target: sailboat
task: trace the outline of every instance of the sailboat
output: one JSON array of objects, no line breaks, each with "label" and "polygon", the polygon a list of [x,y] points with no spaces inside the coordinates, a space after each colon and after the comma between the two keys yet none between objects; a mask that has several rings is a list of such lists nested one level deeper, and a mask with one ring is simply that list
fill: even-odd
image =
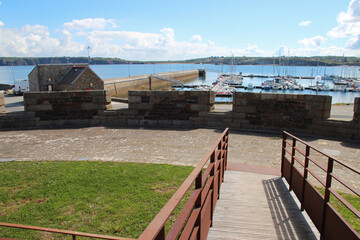
[{"label": "sailboat", "polygon": [[238,86],[243,84],[243,77],[241,71],[238,75],[234,74],[234,64],[233,60],[234,56],[232,54],[231,61],[231,70],[230,74],[222,74],[218,77],[216,82],[213,83],[214,85],[221,81],[223,84],[227,84],[233,86]]}]

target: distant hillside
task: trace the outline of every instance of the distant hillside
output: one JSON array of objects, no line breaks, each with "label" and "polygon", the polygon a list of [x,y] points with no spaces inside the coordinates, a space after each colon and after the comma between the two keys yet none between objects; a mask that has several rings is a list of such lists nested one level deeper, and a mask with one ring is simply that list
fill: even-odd
[{"label": "distant hillside", "polygon": [[[68,64],[66,63],[75,64],[85,64],[89,63],[89,58],[85,57],[50,57],[38,58],[6,57],[0,57],[0,66],[12,66],[10,65],[19,66],[29,65],[46,64]],[[91,58],[90,61],[91,64],[125,64],[130,63],[127,61],[122,59],[116,58]]]},{"label": "distant hillside", "polygon": [[[171,61],[171,63],[185,63],[206,64],[231,64],[232,61],[234,65],[279,65],[302,66],[338,66],[343,65],[356,66],[360,66],[360,58],[354,57],[323,56],[305,57],[286,57],[281,57],[212,57],[193,59],[178,61]],[[68,64],[66,63],[75,64],[79,63],[81,64],[85,64],[89,63],[94,65],[99,64],[142,64],[165,63],[170,63],[169,61],[131,61],[118,58],[92,58],[90,59],[86,57],[54,57],[34,58],[0,57],[0,66],[12,66],[10,65],[19,66],[27,65],[48,64]]]},{"label": "distant hillside", "polygon": [[360,66],[360,58],[354,57],[323,56],[305,57],[286,57],[282,56],[282,57],[229,57],[213,57],[194,59],[184,61],[189,63],[220,64],[225,64],[230,65],[232,61],[234,65],[279,65],[302,66],[338,66],[343,65]]}]

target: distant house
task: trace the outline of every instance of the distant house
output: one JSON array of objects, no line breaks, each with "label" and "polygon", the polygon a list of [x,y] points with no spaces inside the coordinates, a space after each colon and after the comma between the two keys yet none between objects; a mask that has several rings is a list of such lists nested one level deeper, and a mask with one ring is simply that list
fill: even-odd
[{"label": "distant house", "polygon": [[39,64],[34,68],[28,76],[29,80],[30,91],[59,91],[82,90],[104,90],[104,83],[102,79],[87,65],[71,65],[67,64],[65,65],[57,64],[53,65],[43,64]]}]

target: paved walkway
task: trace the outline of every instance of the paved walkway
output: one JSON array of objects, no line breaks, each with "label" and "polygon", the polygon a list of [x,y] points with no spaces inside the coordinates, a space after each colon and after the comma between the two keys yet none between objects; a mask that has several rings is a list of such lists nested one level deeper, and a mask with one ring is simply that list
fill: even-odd
[{"label": "paved walkway", "polygon": [[305,212],[300,212],[298,202],[294,198],[291,192],[288,191],[287,186],[283,179],[277,176],[246,172],[227,170],[225,176],[220,193],[220,198],[217,203],[214,214],[213,222],[213,226],[210,230],[208,237],[209,240],[226,239],[285,239],[319,239],[319,233]]}]

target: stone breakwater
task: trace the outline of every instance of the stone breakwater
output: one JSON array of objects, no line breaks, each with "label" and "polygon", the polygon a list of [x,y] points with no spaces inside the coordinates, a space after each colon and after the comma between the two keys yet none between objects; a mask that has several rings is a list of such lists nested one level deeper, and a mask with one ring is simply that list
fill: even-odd
[{"label": "stone breakwater", "polygon": [[[117,78],[108,79],[104,79],[104,88],[111,96],[116,97],[116,96],[121,97],[127,97],[128,91],[133,90],[150,90],[166,88],[171,88],[173,83],[165,81],[155,77],[150,74],[146,74],[148,75],[133,76]],[[189,82],[200,76],[204,76],[206,74],[205,70],[199,70],[195,69],[195,70],[180,71],[174,72],[169,72],[156,74],[157,76],[162,77],[169,78],[185,82]]]}]

